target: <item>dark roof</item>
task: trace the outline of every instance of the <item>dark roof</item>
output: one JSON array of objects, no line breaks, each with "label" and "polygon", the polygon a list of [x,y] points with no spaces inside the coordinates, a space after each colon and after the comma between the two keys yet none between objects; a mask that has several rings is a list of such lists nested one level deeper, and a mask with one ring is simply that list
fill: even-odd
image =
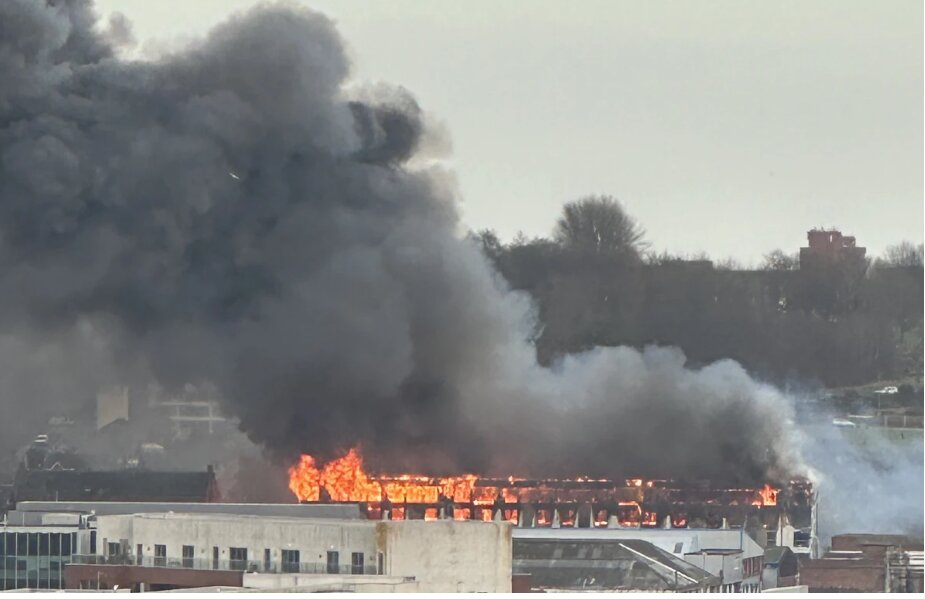
[{"label": "dark roof", "polygon": [[719,585],[719,580],[705,571],[643,540],[627,539],[594,541],[557,539],[513,539],[513,565],[515,575],[529,574],[532,588],[539,589],[581,590],[635,590],[662,591],[691,590]]},{"label": "dark roof", "polygon": [[207,502],[216,499],[215,475],[213,471],[197,472],[160,472],[140,470],[106,471],[22,471],[18,473],[14,485],[14,497],[17,502],[29,500],[48,501],[121,501],[126,502],[143,501]]},{"label": "dark roof", "polygon": [[866,546],[876,545],[877,546],[893,546],[902,548],[908,550],[922,550],[923,542],[919,539],[904,535],[882,534],[859,534],[854,533],[850,534],[833,535],[832,539],[832,550],[859,550]]}]

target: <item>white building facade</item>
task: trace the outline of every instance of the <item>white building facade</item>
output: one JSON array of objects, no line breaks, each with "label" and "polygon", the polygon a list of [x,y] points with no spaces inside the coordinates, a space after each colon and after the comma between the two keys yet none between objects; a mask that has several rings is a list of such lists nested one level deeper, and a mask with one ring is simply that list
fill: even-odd
[{"label": "white building facade", "polygon": [[378,521],[324,518],[314,519],[220,514],[146,513],[96,516],[97,556],[112,563],[122,561],[142,566],[212,570],[237,570],[307,580],[306,575],[380,576],[406,578],[414,581],[415,590],[423,592],[511,592],[511,524],[500,522],[450,521]]}]

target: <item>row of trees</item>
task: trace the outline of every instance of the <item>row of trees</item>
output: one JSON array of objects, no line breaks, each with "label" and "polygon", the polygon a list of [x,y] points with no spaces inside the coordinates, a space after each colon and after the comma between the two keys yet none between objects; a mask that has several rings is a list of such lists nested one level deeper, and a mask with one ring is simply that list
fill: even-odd
[{"label": "row of trees", "polygon": [[716,263],[704,255],[682,257],[652,252],[638,223],[612,197],[592,196],[566,205],[550,238],[518,239],[504,245],[491,230],[476,235],[484,251],[514,288],[531,293],[539,306],[542,329],[538,333],[537,348],[541,360],[548,363],[563,353],[579,351],[598,345],[642,345],[656,343],[681,346],[694,364],[725,358],[737,359],[753,372],[777,381],[790,378],[833,386],[855,384],[921,371],[922,321],[922,248],[905,242],[890,248],[881,259],[834,260],[800,270],[799,256],[778,250],[768,253],[758,269],[744,270],[732,261]]}]

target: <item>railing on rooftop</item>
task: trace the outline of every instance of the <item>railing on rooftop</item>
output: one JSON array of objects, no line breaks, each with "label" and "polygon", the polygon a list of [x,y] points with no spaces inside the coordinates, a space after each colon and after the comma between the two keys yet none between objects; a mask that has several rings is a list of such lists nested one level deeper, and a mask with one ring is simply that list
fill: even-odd
[{"label": "railing on rooftop", "polygon": [[124,565],[133,566],[206,570],[239,571],[250,573],[275,573],[362,575],[379,575],[378,568],[374,565],[353,566],[349,565],[339,565],[316,562],[293,562],[245,560],[214,560],[210,558],[173,558],[149,556],[115,555],[78,554],[72,556],[71,563],[81,565]]}]

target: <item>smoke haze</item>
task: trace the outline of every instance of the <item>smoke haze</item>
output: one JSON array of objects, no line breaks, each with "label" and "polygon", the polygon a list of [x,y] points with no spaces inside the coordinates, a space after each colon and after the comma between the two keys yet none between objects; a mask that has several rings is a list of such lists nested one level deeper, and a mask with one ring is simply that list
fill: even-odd
[{"label": "smoke haze", "polygon": [[215,384],[250,438],[286,460],[303,451],[325,459],[360,443],[372,467],[545,476],[577,474],[696,478],[755,483],[800,473],[799,441],[789,432],[790,406],[776,390],[754,382],[738,364],[726,361],[692,371],[677,348],[598,348],[541,368],[530,340],[538,327],[529,297],[512,291],[460,229],[454,180],[425,150],[447,146],[430,138],[429,118],[406,90],[390,86],[351,86],[343,43],[329,19],[293,4],[264,5],[230,19],[191,47],[147,62],[121,60],[113,49],[131,38],[129,25],[118,20],[100,31],[88,1],[13,0],[0,3],[0,335],[6,370],[0,385],[4,442],[24,441],[24,419],[39,422],[55,410],[108,384],[157,382],[169,388],[200,381]]}]

